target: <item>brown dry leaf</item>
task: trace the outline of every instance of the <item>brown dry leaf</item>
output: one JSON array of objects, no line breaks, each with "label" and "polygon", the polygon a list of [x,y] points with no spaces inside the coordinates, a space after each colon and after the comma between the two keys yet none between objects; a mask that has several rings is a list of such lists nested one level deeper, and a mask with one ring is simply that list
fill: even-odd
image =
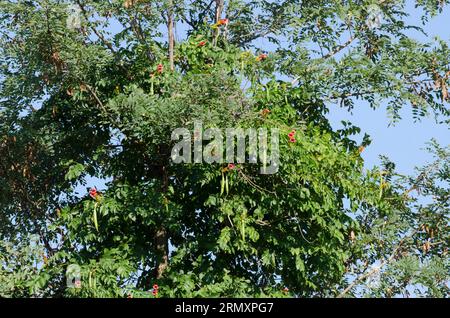
[{"label": "brown dry leaf", "polygon": [[124,1],[123,6],[127,9],[131,6],[133,1],[131,0],[125,0],[125,3]]},{"label": "brown dry leaf", "polygon": [[440,77],[438,78],[434,81],[434,86],[436,90],[440,89],[441,88],[441,84],[442,82]]},{"label": "brown dry leaf", "polygon": [[52,60],[55,62],[60,62],[61,60],[59,52],[53,52],[52,55]]},{"label": "brown dry leaf", "polygon": [[43,79],[44,83],[48,85],[50,82],[50,80],[48,74],[44,74],[42,77],[42,81]]},{"label": "brown dry leaf", "polygon": [[70,88],[66,90],[67,95],[69,96],[73,96],[74,94],[74,92],[72,88]]},{"label": "brown dry leaf", "polygon": [[24,178],[28,178],[30,175],[29,169],[28,166],[24,166],[22,170],[22,174]]},{"label": "brown dry leaf", "polygon": [[64,61],[62,60],[60,55],[59,52],[56,51],[52,53],[51,60],[52,64],[54,65],[57,72],[61,72],[63,69],[65,65]]},{"label": "brown dry leaf", "polygon": [[56,117],[58,109],[55,105],[52,109],[52,116],[55,117]]},{"label": "brown dry leaf", "polygon": [[126,9],[130,8],[135,5],[135,2],[136,4],[137,0],[125,0],[123,5]]},{"label": "brown dry leaf", "polygon": [[352,242],[356,240],[356,236],[353,230],[350,232],[350,239]]},{"label": "brown dry leaf", "polygon": [[422,245],[422,249],[424,253],[426,253],[431,249],[431,245],[429,241],[427,241]]},{"label": "brown dry leaf", "polygon": [[84,84],[80,84],[80,86],[79,87],[82,92],[86,92],[87,90],[87,86]]},{"label": "brown dry leaf", "polygon": [[449,100],[449,96],[448,89],[444,80],[442,80],[442,97],[443,101],[445,101]]}]

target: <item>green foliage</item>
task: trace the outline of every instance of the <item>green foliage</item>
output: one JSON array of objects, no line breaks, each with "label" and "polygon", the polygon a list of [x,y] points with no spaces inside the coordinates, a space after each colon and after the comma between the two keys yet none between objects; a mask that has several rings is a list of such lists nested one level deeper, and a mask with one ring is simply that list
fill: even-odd
[{"label": "green foliage", "polygon": [[[404,24],[404,1],[386,1],[379,5],[386,18],[378,30],[366,27],[367,7],[372,1],[284,1],[226,1],[227,25],[218,25],[206,1],[77,1],[82,15],[80,28],[68,28],[66,1],[37,0],[0,2],[0,251],[0,297],[127,297],[152,297],[152,284],[160,285],[158,297],[221,297],[358,296],[396,296],[412,285],[422,285],[416,292],[439,297],[447,295],[448,269],[448,150],[434,146],[440,159],[436,165],[425,168],[413,189],[438,198],[426,206],[412,199],[404,187],[414,181],[396,176],[392,162],[365,172],[360,152],[371,143],[367,135],[360,146],[351,137],[362,130],[345,121],[341,130],[333,131],[326,117],[329,107],[337,103],[351,110],[356,99],[364,99],[374,108],[382,101],[389,101],[388,115],[396,122],[400,108],[410,103],[417,119],[431,112],[448,123],[447,91],[450,51],[446,42],[418,43],[404,35],[411,27]],[[280,130],[280,169],[276,175],[261,175],[257,164],[238,164],[234,170],[220,164],[174,164],[170,158],[172,130],[182,127],[192,130],[196,119],[208,127],[276,128]],[[170,8],[177,23],[186,25],[186,37],[176,42],[172,69],[163,27]],[[362,286],[364,276],[378,263],[384,264],[378,286]],[[71,265],[80,266],[80,288],[66,287],[66,269]],[[435,1],[418,1],[426,17],[440,11]],[[98,194],[87,194],[97,180],[102,180]],[[263,38],[275,44],[269,53],[266,49]],[[287,135],[295,128],[295,143]],[[28,232],[37,235],[34,240],[26,239]]]},{"label": "green foliage", "polygon": [[387,215],[382,218],[375,213],[362,214],[358,217],[362,222],[361,235],[357,242],[363,246],[370,247],[364,254],[359,265],[355,263],[351,270],[353,274],[363,272],[371,274],[356,284],[353,290],[358,295],[382,297],[408,296],[446,297],[449,291],[448,284],[449,261],[448,254],[449,232],[449,211],[450,151],[449,147],[441,148],[432,140],[428,150],[434,154],[435,158],[434,162],[418,170],[417,176],[406,181],[392,170],[392,175],[385,178],[390,184],[388,192],[399,191],[407,201],[406,206]]}]

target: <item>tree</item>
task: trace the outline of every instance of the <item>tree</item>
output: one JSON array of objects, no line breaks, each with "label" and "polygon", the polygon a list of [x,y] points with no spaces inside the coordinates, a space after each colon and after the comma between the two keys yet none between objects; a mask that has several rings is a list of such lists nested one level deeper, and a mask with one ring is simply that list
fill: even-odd
[{"label": "tree", "polygon": [[[3,1],[0,5],[1,28],[0,164],[2,264],[0,268],[1,296],[25,296],[146,297],[156,282],[160,287],[157,296],[317,296],[354,295],[354,286],[366,278],[349,279],[350,270],[366,276],[368,266],[386,258],[390,264],[385,276],[402,282],[397,291],[372,290],[373,295],[394,295],[410,285],[411,279],[401,279],[395,271],[411,254],[398,257],[406,241],[412,249],[411,239],[429,246],[415,234],[440,233],[436,251],[432,253],[436,271],[420,281],[436,296],[442,296],[448,271],[444,250],[447,244],[448,190],[426,184],[424,188],[442,199],[444,206],[412,207],[401,180],[391,183],[392,165],[366,172],[360,154],[370,142],[368,136],[360,146],[351,137],[362,130],[347,122],[342,130],[333,131],[325,115],[330,105],[337,102],[350,109],[359,98],[376,108],[382,100],[389,101],[388,112],[394,122],[400,119],[399,108],[410,105],[417,119],[431,112],[444,124],[448,124],[447,92],[449,51],[447,42],[418,43],[404,34],[414,26],[404,25],[404,1],[379,1],[377,5],[368,1],[183,1],[77,0],[70,11],[66,1],[40,0],[36,1]],[[194,129],[194,122],[201,122],[204,128],[227,127],[280,129],[280,170],[274,175],[261,174],[258,164],[175,164],[171,158],[172,132],[178,128]],[[80,267],[81,288],[66,288],[66,269],[73,263]],[[417,1],[424,10],[424,19],[440,11],[445,1]],[[382,240],[375,234],[386,219],[390,227]],[[379,27],[372,27],[374,9],[385,17]],[[107,186],[97,189],[94,180],[103,180]],[[405,218],[405,226],[395,227],[397,218]],[[429,278],[434,275],[444,275],[438,284]],[[175,30],[182,29],[183,36],[175,42]],[[430,175],[448,181],[448,173]],[[427,214],[439,208],[439,220]],[[38,241],[25,240],[26,234],[34,234]],[[376,254],[367,247],[381,245]],[[27,261],[16,265],[17,256]],[[272,45],[260,44],[267,39]]]},{"label": "tree", "polygon": [[448,274],[449,270],[448,253],[449,189],[448,185],[449,177],[449,161],[450,157],[449,148],[442,148],[433,140],[427,149],[433,153],[435,158],[434,162],[418,170],[418,175],[413,178],[406,178],[395,174],[395,165],[385,158],[385,167],[391,167],[382,171],[385,179],[391,181],[386,183],[386,187],[398,189],[407,200],[403,209],[382,217],[373,213],[361,213],[358,217],[363,225],[362,234],[360,240],[355,241],[355,245],[361,244],[367,249],[359,263],[352,263],[354,267],[350,272],[357,277],[339,296],[343,297],[348,293],[356,293],[356,295],[378,297],[410,296],[445,297],[448,293]]}]

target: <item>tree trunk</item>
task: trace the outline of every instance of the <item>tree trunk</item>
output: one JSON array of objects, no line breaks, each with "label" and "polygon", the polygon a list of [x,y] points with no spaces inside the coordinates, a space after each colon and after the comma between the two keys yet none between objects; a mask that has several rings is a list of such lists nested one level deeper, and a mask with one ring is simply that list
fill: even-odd
[{"label": "tree trunk", "polygon": [[166,229],[162,225],[157,231],[155,237],[155,241],[157,253],[157,263],[155,277],[157,279],[161,278],[163,274],[168,266],[169,256],[168,257],[169,252],[168,247],[168,237]]},{"label": "tree trunk", "polygon": [[[162,224],[158,229],[155,235],[155,245],[156,249],[157,259],[155,270],[155,275],[156,279],[160,279],[168,266],[169,259],[168,236],[166,229]],[[168,55],[170,66],[170,70],[173,71],[174,69],[174,29],[173,6],[173,0],[169,0],[168,5],[168,12],[167,10],[168,17],[167,21],[168,33]],[[164,194],[167,193],[168,187],[168,174],[166,166],[163,165],[161,171],[162,169],[162,191]],[[164,153],[161,155],[166,156],[165,151],[161,151]]]},{"label": "tree trunk", "polygon": [[173,6],[173,0],[170,0],[168,4],[168,39],[169,53],[168,51],[170,67],[171,71],[175,70],[174,69],[174,44],[175,40],[174,35],[174,27]]},{"label": "tree trunk", "polygon": [[221,18],[222,12],[223,12],[224,4],[224,0],[216,0],[216,6],[215,19],[217,24]]},{"label": "tree trunk", "polygon": [[[224,0],[215,0],[216,4],[215,19],[215,23],[217,24],[221,18],[223,9],[224,7]],[[215,28],[213,32],[214,32],[213,37],[213,46],[216,46],[220,34],[220,30],[219,28]]]},{"label": "tree trunk", "polygon": [[[160,279],[168,266],[169,260],[169,236],[165,227],[161,224],[157,231],[155,235],[155,244],[156,248],[157,262],[155,270],[155,275],[156,279]],[[169,177],[167,167],[164,163],[161,169],[161,176],[162,186],[161,190],[164,195],[168,192],[169,182]],[[167,156],[167,150],[164,146],[159,151],[162,156]]]}]

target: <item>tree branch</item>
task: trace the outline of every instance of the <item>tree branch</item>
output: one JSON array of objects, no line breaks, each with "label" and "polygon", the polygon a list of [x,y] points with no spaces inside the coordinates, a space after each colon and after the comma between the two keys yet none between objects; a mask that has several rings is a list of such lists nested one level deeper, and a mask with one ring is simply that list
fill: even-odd
[{"label": "tree branch", "polygon": [[174,35],[174,27],[173,6],[173,0],[169,0],[168,9],[168,43],[169,49],[168,54],[169,58],[170,70],[174,72],[174,40],[175,42]]},{"label": "tree branch", "polygon": [[417,230],[415,230],[409,235],[403,238],[396,247],[388,258],[382,261],[380,265],[374,268],[370,271],[364,274],[363,274],[357,278],[346,288],[337,296],[337,298],[341,298],[345,296],[348,292],[360,282],[365,279],[373,275],[379,271],[381,270],[381,268],[389,263],[396,257],[397,253],[403,245],[407,239],[408,239],[414,236],[417,232]]}]

